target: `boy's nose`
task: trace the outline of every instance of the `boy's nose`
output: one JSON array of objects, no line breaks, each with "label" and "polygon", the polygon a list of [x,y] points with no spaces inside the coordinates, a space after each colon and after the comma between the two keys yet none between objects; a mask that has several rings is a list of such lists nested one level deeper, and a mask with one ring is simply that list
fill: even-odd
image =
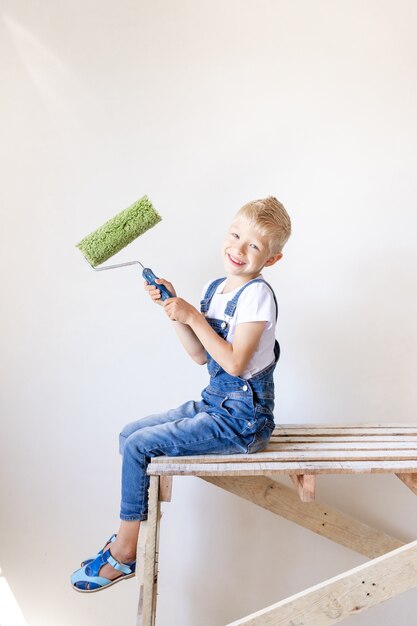
[{"label": "boy's nose", "polygon": [[241,242],[236,242],[235,246],[234,247],[237,254],[241,254],[241,256],[244,252],[245,246],[245,244]]}]

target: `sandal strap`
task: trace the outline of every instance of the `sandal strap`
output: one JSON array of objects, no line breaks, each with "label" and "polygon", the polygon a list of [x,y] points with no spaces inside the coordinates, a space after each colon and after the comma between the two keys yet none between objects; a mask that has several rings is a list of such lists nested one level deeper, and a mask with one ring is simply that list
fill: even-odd
[{"label": "sandal strap", "polygon": [[99,555],[90,563],[85,566],[85,573],[90,576],[99,576],[99,572],[102,566],[107,562],[113,567],[124,574],[129,574],[135,571],[136,560],[128,565],[119,562],[111,555],[110,548],[108,550]]},{"label": "sandal strap", "polygon": [[121,563],[114,559],[114,557],[110,554],[107,559],[107,562],[115,569],[125,574],[129,574],[132,573],[132,569],[128,565]]},{"label": "sandal strap", "polygon": [[117,535],[115,532],[104,545],[102,551],[103,552],[106,545],[108,545],[108,543],[112,543],[116,540],[117,536]]}]

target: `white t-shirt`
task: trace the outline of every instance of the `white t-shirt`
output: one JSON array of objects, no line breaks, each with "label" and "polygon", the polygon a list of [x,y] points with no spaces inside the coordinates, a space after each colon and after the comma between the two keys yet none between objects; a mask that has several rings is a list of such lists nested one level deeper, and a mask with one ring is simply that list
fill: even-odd
[{"label": "white t-shirt", "polygon": [[[271,364],[274,360],[275,329],[276,323],[276,308],[274,299],[271,289],[263,282],[252,283],[240,294],[234,315],[231,319],[223,314],[227,304],[237,294],[241,286],[232,291],[223,294],[222,290],[226,281],[225,278],[218,286],[211,300],[206,316],[209,317],[228,321],[230,325],[226,341],[232,344],[237,324],[245,322],[262,321],[266,323],[258,345],[244,372],[241,377],[247,379]],[[204,287],[202,294],[202,299],[204,298],[208,287],[213,281],[209,281]]]}]

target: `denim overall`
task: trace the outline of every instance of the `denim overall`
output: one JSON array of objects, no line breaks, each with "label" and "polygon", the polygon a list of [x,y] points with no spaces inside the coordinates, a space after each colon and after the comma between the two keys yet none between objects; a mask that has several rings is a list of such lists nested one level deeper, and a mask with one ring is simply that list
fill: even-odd
[{"label": "denim overall", "polygon": [[[257,452],[266,446],[274,428],[274,386],[273,373],[280,355],[280,347],[275,339],[274,352],[275,358],[272,363],[249,379],[229,375],[207,352],[207,366],[210,377],[210,383],[201,394],[204,402],[210,407],[206,409],[208,413],[223,413],[232,419],[235,432],[247,443],[246,453]],[[278,314],[278,307],[275,295],[271,286],[261,278],[256,278],[245,284],[226,305],[223,320],[205,317],[206,320],[219,336],[226,340],[230,326],[230,320],[234,315],[240,295],[249,285],[258,282],[265,282],[272,291],[276,308],[276,319]],[[208,288],[204,298],[201,302],[201,312],[206,314],[209,309],[211,300],[218,286],[226,278],[221,278],[212,282]]]},{"label": "denim overall", "polygon": [[[120,518],[127,521],[146,520],[148,513],[148,495],[149,479],[147,467],[152,457],[161,456],[220,455],[257,452],[266,447],[274,428],[273,410],[274,406],[274,389],[273,372],[279,357],[279,344],[275,341],[273,362],[248,380],[230,375],[207,353],[207,365],[210,376],[210,383],[201,393],[201,401],[190,400],[176,408],[139,419],[126,425],[121,432],[119,438],[120,452],[123,456],[122,473],[122,490]],[[239,296],[248,285],[254,282],[266,282],[260,277],[245,284],[227,304],[223,320],[206,317],[207,323],[224,339],[228,338],[229,321],[234,315]],[[211,283],[201,303],[201,312],[207,313],[211,299],[217,287],[225,278],[220,278]],[[276,306],[275,294],[271,288]]]}]

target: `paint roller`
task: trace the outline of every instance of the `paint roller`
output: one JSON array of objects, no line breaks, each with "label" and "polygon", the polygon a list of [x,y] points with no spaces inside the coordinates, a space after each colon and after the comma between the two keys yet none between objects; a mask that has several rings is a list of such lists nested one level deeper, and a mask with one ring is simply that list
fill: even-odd
[{"label": "paint roller", "polygon": [[142,275],[147,282],[160,290],[162,300],[173,297],[164,285],[155,283],[158,278],[150,268],[146,267],[139,261],[134,261],[98,267],[129,244],[135,239],[154,226],[162,219],[146,195],[109,220],[99,228],[82,239],[76,246],[80,250],[91,267],[96,271],[108,270],[138,264],[143,268]]}]

